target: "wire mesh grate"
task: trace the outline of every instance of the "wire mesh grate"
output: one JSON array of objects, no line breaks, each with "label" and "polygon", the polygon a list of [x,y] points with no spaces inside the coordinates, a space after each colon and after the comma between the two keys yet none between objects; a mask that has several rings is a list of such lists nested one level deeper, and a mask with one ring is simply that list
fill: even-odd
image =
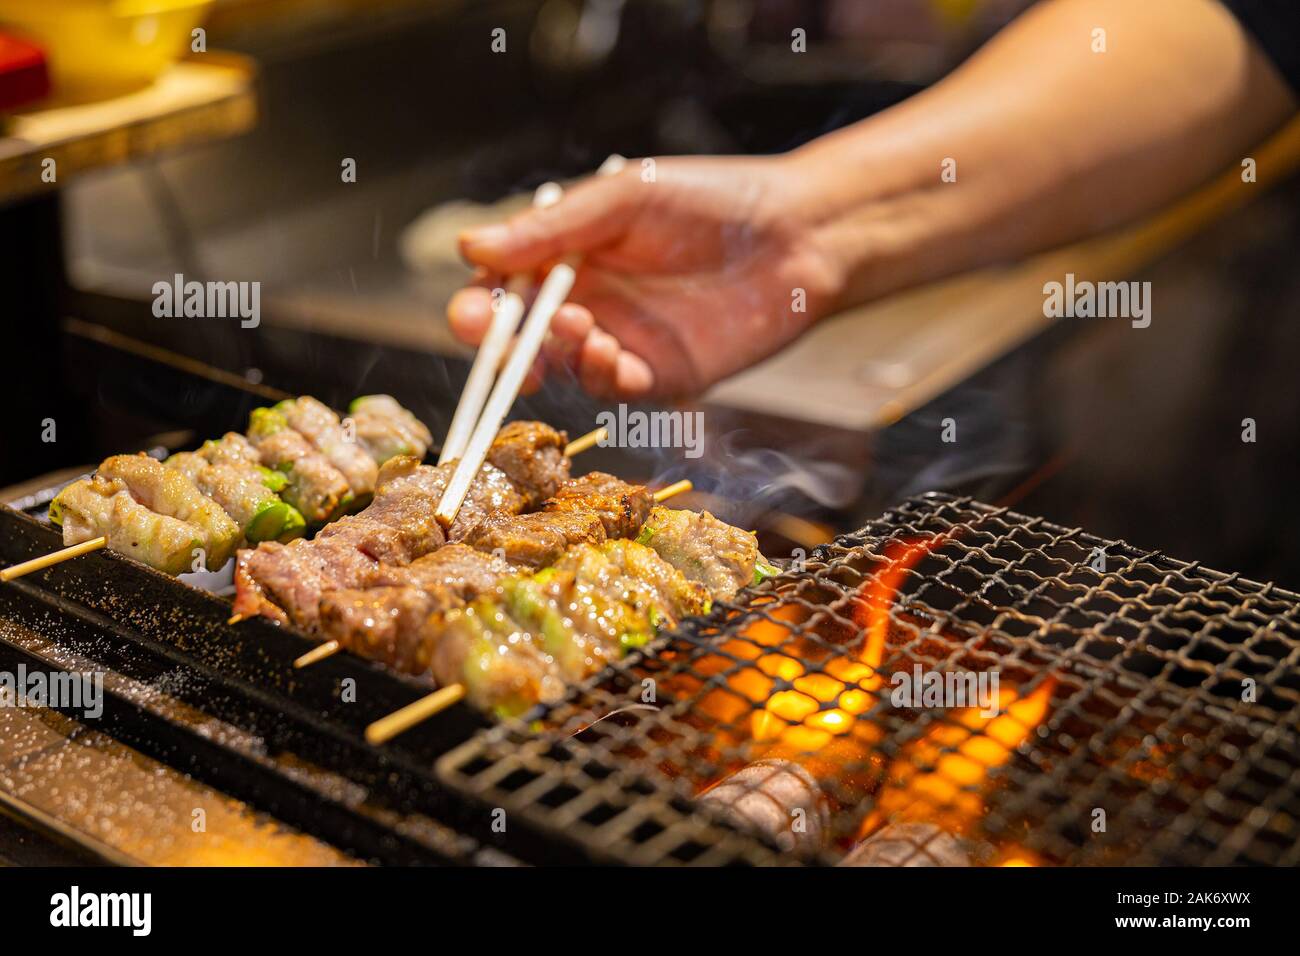
[{"label": "wire mesh grate", "polygon": [[438,773],[453,788],[545,840],[562,841],[590,859],[634,863],[848,864],[861,865],[1287,864],[1300,863],[1300,596],[977,502],[933,494],[911,499],[854,534],[840,537],[765,585],[666,636],[647,653],[630,657],[527,723],[514,722],[486,730],[439,762]]}]

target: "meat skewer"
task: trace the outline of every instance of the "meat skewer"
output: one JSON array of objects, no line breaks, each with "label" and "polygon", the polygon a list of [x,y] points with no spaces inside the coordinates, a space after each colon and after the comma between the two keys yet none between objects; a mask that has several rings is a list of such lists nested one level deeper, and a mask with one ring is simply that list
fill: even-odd
[{"label": "meat skewer", "polygon": [[[565,435],[540,423],[514,422],[502,429],[475,481],[469,500],[450,528],[444,530],[434,517],[436,508],[456,465],[424,466],[409,457],[392,459],[381,468],[374,502],[362,513],[339,520],[312,540],[283,545],[271,543],[240,552],[236,570],[236,614],[244,617],[259,614],[313,633],[318,630],[319,597],[326,591],[360,588],[378,566],[404,566],[448,543],[498,527],[487,520],[507,515],[517,515],[552,495],[568,475]],[[333,652],[318,650],[312,659],[320,659]]]},{"label": "meat skewer", "polygon": [[[717,583],[711,593],[690,571],[703,565],[694,552],[708,547],[707,538],[697,535],[698,545],[682,542],[660,553],[635,541],[608,541],[601,549],[617,571],[592,573],[591,545],[570,548],[556,564],[534,575],[506,579],[489,595],[481,595],[465,606],[430,615],[418,633],[419,649],[404,658],[428,669],[445,687],[367,727],[367,740],[380,744],[464,698],[501,716],[519,715],[537,703],[554,702],[568,683],[594,675],[619,654],[645,643],[665,623],[670,624],[684,614],[705,613],[714,598],[732,598],[739,586],[736,582]],[[690,584],[696,594],[708,595],[706,603],[682,601],[682,588],[670,585],[673,578]],[[759,566],[769,568],[753,544],[754,563],[747,584],[760,578]],[[730,527],[705,514],[701,518],[722,528]],[[682,562],[674,565],[661,555],[672,554]],[[673,527],[688,528],[691,523],[674,520]],[[747,533],[731,528],[738,537]]]},{"label": "meat skewer", "polygon": [[[177,573],[193,569],[200,548],[206,568],[218,568],[241,541],[291,540],[303,534],[308,520],[280,493],[303,481],[288,462],[284,472],[267,468],[258,447],[244,435],[232,432],[192,452],[177,453],[161,465],[146,456],[112,456],[91,477],[69,484],[50,505],[51,522],[62,527],[66,549],[7,569],[0,580],[8,580],[106,546],[166,572]],[[314,432],[340,462],[352,461],[358,481],[365,483],[366,461],[401,449],[426,454],[430,438],[426,428],[389,396],[366,396],[354,402],[359,445],[349,445],[344,428],[332,411],[309,397],[279,403],[278,411],[260,410],[286,422],[279,444],[295,444],[301,464],[308,470],[336,472],[303,434],[286,426],[289,410],[303,428]]]},{"label": "meat skewer", "polygon": [[576,544],[600,545],[606,540],[635,536],[654,504],[653,497],[644,487],[631,485],[604,474],[594,473],[568,482],[534,514],[514,516],[500,513],[488,516],[462,542],[450,544],[403,567],[379,565],[367,580],[352,588],[327,591],[320,596],[318,631],[335,645],[411,673],[427,672],[428,662],[410,667],[411,656],[400,649],[421,645],[420,628],[431,613],[461,605],[496,585],[505,577],[551,565]]},{"label": "meat skewer", "polygon": [[[311,665],[355,643],[354,635],[370,630],[375,646],[391,645],[393,638],[381,636],[398,627],[410,628],[434,610],[433,594],[443,595],[451,587],[462,593],[466,583],[481,578],[483,560],[472,553],[499,555],[499,565],[490,569],[498,575],[523,563],[537,568],[557,558],[570,544],[636,534],[654,503],[647,490],[597,472],[562,484],[538,513],[525,515],[500,508],[477,522],[461,538],[463,545],[458,549],[451,543],[403,566],[381,562],[360,580],[319,589],[315,612],[300,610],[296,619],[330,639],[294,661],[297,668]],[[689,489],[689,482],[680,482],[659,494],[667,496]]]},{"label": "meat skewer", "polygon": [[562,455],[566,437],[541,423],[514,422],[502,430],[492,450],[491,458],[476,476],[470,504],[459,522],[445,531],[433,516],[454,465],[425,466],[409,456],[390,459],[379,472],[374,500],[364,511],[331,524],[314,539],[285,544],[263,543],[257,549],[240,551],[236,566],[234,611],[243,617],[257,614],[310,631],[315,629],[320,594],[327,590],[358,586],[378,564],[403,565],[469,533],[483,516],[495,511],[517,513],[550,494],[567,474],[568,462]]}]

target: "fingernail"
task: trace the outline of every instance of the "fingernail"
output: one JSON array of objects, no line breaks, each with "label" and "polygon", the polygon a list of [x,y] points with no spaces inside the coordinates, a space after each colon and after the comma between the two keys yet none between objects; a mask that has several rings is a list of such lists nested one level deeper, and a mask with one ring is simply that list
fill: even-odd
[{"label": "fingernail", "polygon": [[463,231],[458,238],[462,245],[479,247],[499,244],[505,241],[509,234],[509,228],[503,224],[493,224]]}]

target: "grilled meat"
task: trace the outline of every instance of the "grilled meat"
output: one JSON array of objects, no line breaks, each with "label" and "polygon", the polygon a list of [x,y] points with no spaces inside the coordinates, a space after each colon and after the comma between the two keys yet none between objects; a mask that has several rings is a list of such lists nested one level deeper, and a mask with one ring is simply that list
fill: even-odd
[{"label": "grilled meat", "polygon": [[356,439],[379,465],[399,455],[410,456],[422,461],[432,444],[432,436],[427,427],[389,395],[365,395],[353,401],[349,407],[350,416],[354,424]]},{"label": "grilled meat", "polygon": [[368,500],[375,490],[378,468],[375,460],[355,438],[349,434],[334,411],[309,395],[278,402],[273,409],[283,415],[289,427],[305,437],[346,479],[354,501]]},{"label": "grilled meat", "polygon": [[203,547],[204,539],[199,529],[177,518],[151,511],[133,497],[123,481],[96,475],[72,483],[59,492],[50,507],[51,521],[62,526],[64,545],[76,544],[102,535],[107,537],[109,547],[116,552],[132,557],[167,573],[177,574],[190,570],[195,549]]},{"label": "grilled meat", "polygon": [[638,540],[648,545],[689,578],[704,584],[715,598],[730,599],[742,588],[754,582],[756,569],[762,563],[754,535],[722,522],[706,511],[698,513],[659,506],[653,509]]},{"label": "grilled meat", "polygon": [[[320,599],[326,591],[360,589],[381,564],[402,566],[445,545],[447,539],[435,517],[435,510],[455,465],[450,463],[438,467],[420,465],[413,457],[399,457],[386,462],[380,470],[375,500],[362,513],[344,518],[325,528],[313,542],[296,542],[290,547],[261,546],[255,551],[240,551],[236,579],[235,611],[247,616],[258,614],[282,621],[289,620],[310,632],[318,629]],[[499,511],[514,514],[525,502],[503,473],[486,464],[471,484],[467,499],[449,533],[452,540],[470,531],[484,516]]]},{"label": "grilled meat", "polygon": [[206,555],[206,563],[209,570],[219,569],[229,558],[242,537],[241,529],[213,500],[205,495],[182,473],[164,467],[156,460],[145,454],[111,456],[100,465],[96,473],[107,479],[120,481],[138,502],[153,512],[178,519],[197,529]]},{"label": "grilled meat", "polygon": [[[64,538],[70,543],[104,535],[111,546],[172,574],[192,568],[194,548],[203,548],[208,569],[220,568],[240,542],[291,541],[303,534],[308,519],[291,502],[302,504],[313,523],[334,517],[374,487],[379,471],[369,453],[349,436],[335,414],[316,400],[305,397],[253,412],[249,438],[233,432],[204,443],[197,452],[177,452],[162,465],[146,456],[114,456],[104,461],[96,475],[104,480],[74,483],[50,504],[51,520],[62,525],[65,502],[69,515]],[[375,561],[405,559],[442,543],[441,530],[431,518],[426,522],[408,496],[393,495],[365,521],[344,528],[347,539]],[[370,418],[392,422],[390,430],[400,429],[419,440],[422,426],[388,395],[360,400]],[[465,531],[482,513],[469,511]]]},{"label": "grilled meat", "polygon": [[442,683],[464,683],[474,705],[502,715],[517,714],[559,692],[558,682],[580,681],[650,640],[659,629],[675,624],[682,616],[707,611],[709,598],[703,586],[687,580],[650,549],[625,539],[596,545],[580,543],[568,549],[554,565],[532,574],[521,574],[503,560],[455,543],[404,568],[380,570],[371,576],[372,588],[326,593],[321,600],[320,626],[323,633],[354,652],[412,674],[430,673]]},{"label": "grilled meat", "polygon": [[213,465],[259,466],[261,459],[256,447],[245,436],[235,432],[228,432],[220,439],[210,439],[204,442],[197,453]]},{"label": "grilled meat", "polygon": [[257,449],[263,465],[286,474],[289,483],[282,493],[283,499],[296,508],[309,524],[321,524],[335,517],[351,504],[352,493],[346,477],[304,436],[290,427],[284,415],[272,409],[258,408],[251,415],[248,436]]},{"label": "grilled meat", "polygon": [[464,608],[430,616],[425,626],[437,632],[437,640],[427,642],[432,649],[431,672],[443,685],[463,682],[470,700],[478,706],[506,717],[523,713],[539,702],[550,703],[560,700],[566,689],[563,677],[554,661],[536,646],[534,635],[520,627],[492,600],[482,597]]},{"label": "grilled meat", "polygon": [[433,646],[422,637],[424,621],[434,612],[448,610],[493,587],[502,577],[517,573],[517,569],[495,557],[454,542],[403,567],[380,567],[370,575],[365,588],[325,592],[320,603],[319,626],[323,634],[353,652],[407,673],[429,673]]},{"label": "grilled meat", "polygon": [[646,615],[656,628],[675,625],[682,617],[707,613],[711,603],[709,592],[700,584],[689,580],[649,548],[629,539],[608,540],[601,545],[579,544],[569,549],[553,566],[558,572],[572,572],[579,581],[591,586],[606,597],[629,604]]},{"label": "grilled meat", "polygon": [[[437,523],[434,514],[456,466],[454,461],[438,466],[424,466],[414,458],[402,456],[386,462],[379,475],[380,491],[375,503],[400,493],[406,507],[419,508],[419,530],[422,535],[426,527]],[[497,513],[516,514],[526,507],[527,501],[507,475],[490,464],[484,465],[474,479],[458,513],[447,534],[449,540],[461,540],[486,516]],[[414,519],[416,512],[412,511],[410,517]]]},{"label": "grilled meat", "polygon": [[515,421],[507,424],[500,430],[487,456],[487,461],[507,475],[516,488],[527,500],[527,508],[534,508],[544,500],[553,496],[569,475],[569,461],[563,454],[567,436],[543,423],[534,421]]},{"label": "grilled meat", "polygon": [[164,463],[164,467],[176,470],[188,477],[202,493],[213,499],[240,527],[244,541],[255,543],[265,540],[291,540],[302,535],[306,524],[301,515],[280,499],[273,489],[284,487],[285,481],[282,475],[252,464],[212,463],[198,453],[182,452],[170,456]]},{"label": "grilled meat", "polygon": [[541,510],[548,513],[560,513],[573,511],[590,512],[599,515],[603,525],[606,537],[611,539],[636,537],[654,506],[653,495],[643,486],[629,484],[611,475],[600,472],[591,472],[585,476],[564,482],[549,500],[543,504]]},{"label": "grilled meat", "polygon": [[599,515],[573,511],[553,513],[538,512],[520,515],[492,514],[479,523],[465,538],[466,543],[480,550],[497,553],[512,563],[540,567],[551,563],[571,545],[583,542],[599,543],[605,539],[604,527]]}]

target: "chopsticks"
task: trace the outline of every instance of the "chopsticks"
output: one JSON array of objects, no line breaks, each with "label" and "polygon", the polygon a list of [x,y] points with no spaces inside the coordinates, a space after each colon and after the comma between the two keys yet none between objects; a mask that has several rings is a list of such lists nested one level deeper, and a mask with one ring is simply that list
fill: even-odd
[{"label": "chopsticks", "polygon": [[[450,527],[504,420],[515,400],[549,330],[551,322],[572,289],[581,257],[575,254],[567,257],[553,267],[542,284],[504,367],[492,388],[476,424],[459,456],[459,463],[444,492],[436,511],[437,520],[445,527]],[[538,189],[534,204],[545,198],[550,206],[559,201],[563,191],[557,184],[549,183]],[[607,158],[598,171],[598,175],[613,175],[625,167],[626,159],[616,154]],[[493,369],[499,358],[489,355],[483,363]],[[493,324],[505,309],[508,294],[499,305]],[[482,373],[478,387],[485,390],[487,374]],[[439,462],[456,457],[443,454]],[[469,397],[472,402],[479,400],[477,394]]]},{"label": "chopsticks", "polygon": [[[504,296],[494,304],[491,322],[477,352],[438,458],[439,465],[462,457],[491,388],[502,359],[525,311],[524,295],[530,280],[526,273],[508,278]],[[551,181],[538,186],[531,203],[534,209],[544,209],[557,203],[563,194],[561,187]]]}]

